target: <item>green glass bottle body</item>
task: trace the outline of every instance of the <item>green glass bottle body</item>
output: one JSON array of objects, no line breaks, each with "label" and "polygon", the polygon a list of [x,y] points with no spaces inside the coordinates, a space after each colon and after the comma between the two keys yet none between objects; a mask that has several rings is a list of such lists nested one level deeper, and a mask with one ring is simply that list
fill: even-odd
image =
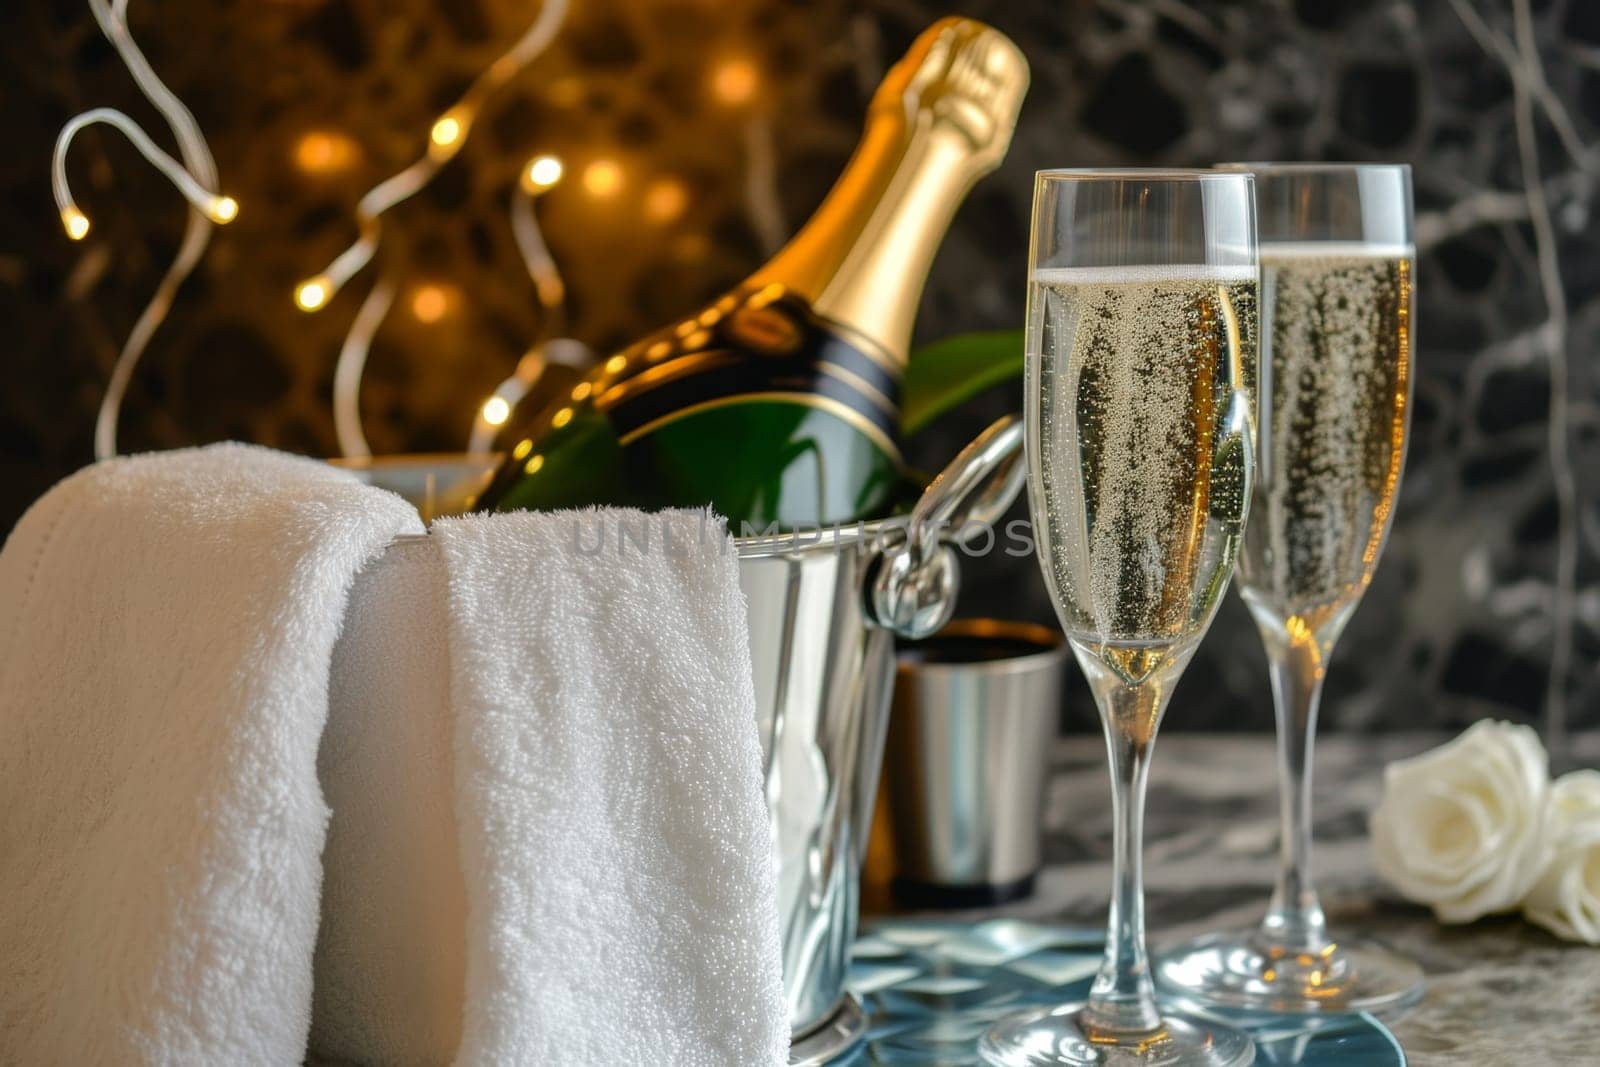
[{"label": "green glass bottle body", "polygon": [[600,364],[558,404],[512,421],[507,458],[479,500],[479,508],[545,510],[601,503],[642,507],[709,506],[739,529],[828,524],[875,516],[885,511],[900,482],[899,396],[912,322],[934,252],[963,196],[1003,158],[1027,81],[1026,63],[1011,41],[972,19],[943,19],[919,37],[874,95],[862,141],[833,190],[791,242],[747,281],[706,308],[629,346]]},{"label": "green glass bottle body", "polygon": [[566,402],[539,415],[549,424],[519,442],[485,494],[496,509],[548,510],[597,502],[651,508],[703,503],[736,521],[761,526],[840,521],[871,512],[893,490],[900,466],[897,431],[899,364],[812,312],[806,301],[774,283],[761,287],[743,286],[690,319],[649,336],[611,359],[576,387]]}]

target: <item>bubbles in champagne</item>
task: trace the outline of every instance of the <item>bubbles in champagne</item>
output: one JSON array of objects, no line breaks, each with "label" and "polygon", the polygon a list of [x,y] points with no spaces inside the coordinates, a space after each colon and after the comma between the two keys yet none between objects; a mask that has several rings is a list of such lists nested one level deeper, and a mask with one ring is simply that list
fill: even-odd
[{"label": "bubbles in champagne", "polygon": [[1039,271],[1030,284],[1028,361],[1034,520],[1048,579],[1068,635],[1130,683],[1140,682],[1163,661],[1186,653],[1203,633],[1227,584],[1249,497],[1256,282],[1253,269],[1153,267]]},{"label": "bubbles in champagne", "polygon": [[1410,397],[1412,250],[1344,242],[1262,245],[1264,346],[1261,385],[1261,438],[1254,504],[1240,566],[1241,590],[1260,623],[1296,641],[1309,640],[1328,648],[1369,583],[1389,526],[1403,462]]}]

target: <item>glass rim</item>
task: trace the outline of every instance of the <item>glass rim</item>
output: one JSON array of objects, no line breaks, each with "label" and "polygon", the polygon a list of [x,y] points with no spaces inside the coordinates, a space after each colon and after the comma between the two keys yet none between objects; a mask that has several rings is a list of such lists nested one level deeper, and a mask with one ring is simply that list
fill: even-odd
[{"label": "glass rim", "polygon": [[1258,173],[1270,175],[1332,175],[1386,172],[1409,175],[1412,169],[1410,163],[1365,162],[1252,161],[1230,161],[1214,164],[1214,169],[1224,173]]},{"label": "glass rim", "polygon": [[1200,182],[1253,176],[1246,170],[1224,170],[1213,167],[1183,168],[1125,168],[1050,168],[1035,171],[1035,181],[1053,180],[1066,181],[1110,180],[1138,181]]}]

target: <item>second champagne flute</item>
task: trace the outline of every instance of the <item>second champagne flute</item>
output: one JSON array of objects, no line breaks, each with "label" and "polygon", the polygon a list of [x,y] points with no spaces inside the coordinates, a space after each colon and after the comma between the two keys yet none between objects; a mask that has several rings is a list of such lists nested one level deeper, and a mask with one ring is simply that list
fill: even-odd
[{"label": "second champagne flute", "polygon": [[1203,1002],[1257,1010],[1328,1013],[1391,1010],[1413,1002],[1423,990],[1420,967],[1376,944],[1330,935],[1311,878],[1311,758],[1321,688],[1336,641],[1369,585],[1391,523],[1404,457],[1411,397],[1413,269],[1410,174],[1404,165],[1252,164],[1260,213],[1262,310],[1259,454],[1255,498],[1239,567],[1240,589],[1268,652],[1279,743],[1282,837],[1280,876],[1265,919],[1253,930],[1209,935],[1161,956],[1157,976],[1166,990]]},{"label": "second champagne flute", "polygon": [[1003,1067],[1050,1064],[1233,1067],[1252,1063],[1255,1049],[1244,1034],[1201,1018],[1161,1010],[1155,999],[1145,942],[1140,843],[1147,768],[1161,717],[1229,582],[1251,492],[1255,322],[1258,279],[1252,178],[1245,173],[1134,171],[1041,171],[1036,180],[1030,256],[1025,401],[1030,506],[1040,561],[1059,620],[1096,699],[1106,739],[1113,779],[1113,884],[1105,956],[1086,1003],[1020,1015],[999,1022],[979,1044],[983,1059]]}]

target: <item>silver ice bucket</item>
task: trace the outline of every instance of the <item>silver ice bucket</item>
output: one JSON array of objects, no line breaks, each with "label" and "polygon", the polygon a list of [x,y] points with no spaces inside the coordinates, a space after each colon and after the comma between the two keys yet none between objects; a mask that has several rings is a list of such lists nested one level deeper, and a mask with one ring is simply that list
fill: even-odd
[{"label": "silver ice bucket", "polygon": [[[822,1064],[850,1049],[866,1030],[862,1008],[844,989],[849,950],[857,929],[859,874],[872,817],[893,686],[894,636],[923,637],[942,626],[952,613],[959,577],[954,546],[967,534],[999,520],[1023,484],[1022,426],[1007,416],[971,443],[927,489],[908,516],[876,522],[736,539],[741,586],[746,594],[758,720],[764,759],[764,778],[777,853],[784,985],[793,1036],[791,1064]],[[422,482],[403,471],[405,464],[373,464],[356,468],[365,481],[408,495]]]},{"label": "silver ice bucket", "polygon": [[823,1064],[856,1044],[866,1027],[861,1007],[844,989],[849,950],[857,929],[860,867],[870,830],[893,688],[895,635],[923,638],[949,619],[959,582],[953,545],[965,533],[996,522],[1019,492],[1025,474],[1020,423],[1009,417],[988,428],[930,485],[908,517],[821,531],[737,539],[741,585],[746,595],[765,785],[777,851],[784,985],[793,1036],[791,1064]]}]

